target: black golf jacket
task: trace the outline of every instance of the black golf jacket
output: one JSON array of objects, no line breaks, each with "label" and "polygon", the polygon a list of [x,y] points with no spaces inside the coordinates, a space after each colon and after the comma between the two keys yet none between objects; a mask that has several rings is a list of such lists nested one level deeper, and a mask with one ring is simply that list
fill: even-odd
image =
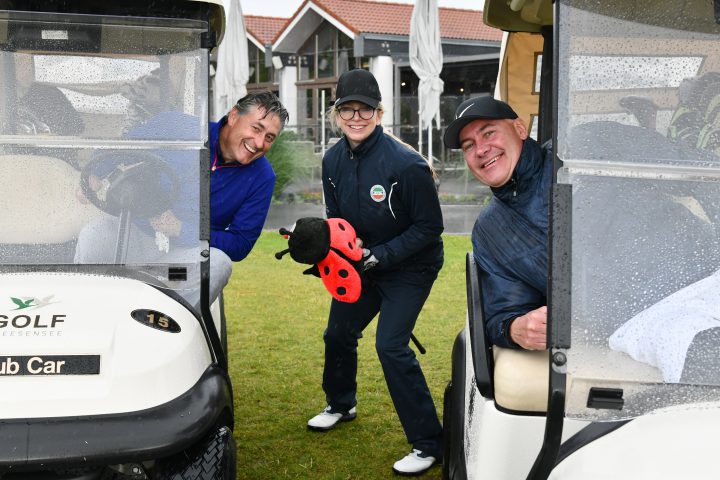
[{"label": "black golf jacket", "polygon": [[431,171],[426,161],[416,152],[384,133],[382,126],[377,126],[374,131],[363,143],[353,150],[345,137],[330,149],[323,158],[322,174],[327,218],[342,217],[354,227],[358,236],[379,261],[375,271],[396,269],[421,270],[430,267],[439,270],[443,261],[443,246],[441,236],[443,229],[443,221],[437,192]]}]

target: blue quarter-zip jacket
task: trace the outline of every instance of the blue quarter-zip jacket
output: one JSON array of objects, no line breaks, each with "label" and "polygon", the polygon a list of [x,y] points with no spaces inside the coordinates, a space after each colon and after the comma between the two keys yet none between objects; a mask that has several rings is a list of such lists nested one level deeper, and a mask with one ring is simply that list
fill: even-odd
[{"label": "blue quarter-zip jacket", "polygon": [[431,171],[427,163],[420,155],[384,133],[382,126],[377,126],[371,135],[355,149],[351,149],[345,137],[329,150],[323,159],[322,174],[327,216],[344,218],[355,228],[357,235],[380,261],[374,271],[397,269],[425,269],[429,267],[439,270],[443,261],[443,249],[441,235],[443,228],[442,214],[437,193]]},{"label": "blue quarter-zip jacket", "polygon": [[512,320],[547,303],[548,247],[548,206],[552,176],[552,157],[549,143],[542,146],[529,137],[524,142],[520,157],[510,181],[500,188],[492,188],[493,195],[488,206],[482,210],[474,226],[472,234],[473,253],[480,270],[484,307],[486,332],[492,344],[504,347],[521,348],[510,339],[509,327]]},{"label": "blue quarter-zip jacket", "polygon": [[276,177],[267,157],[262,156],[248,165],[242,165],[236,162],[224,163],[219,148],[219,134],[221,127],[228,121],[226,116],[217,123],[210,123],[209,133],[210,139],[211,168],[213,169],[211,176],[210,195],[211,232],[210,245],[223,251],[234,261],[240,261],[246,257],[254,245],[262,230],[270,205]]}]

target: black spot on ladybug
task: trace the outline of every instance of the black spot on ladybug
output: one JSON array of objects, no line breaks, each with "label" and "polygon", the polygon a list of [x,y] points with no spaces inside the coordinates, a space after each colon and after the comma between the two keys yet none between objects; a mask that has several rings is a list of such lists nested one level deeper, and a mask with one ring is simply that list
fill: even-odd
[{"label": "black spot on ladybug", "polygon": [[339,274],[339,276],[343,278],[347,278],[349,274],[347,270],[343,269],[341,269],[338,274]]},{"label": "black spot on ladybug", "polygon": [[346,289],[343,287],[338,287],[337,292],[340,295],[345,295],[346,293]]},{"label": "black spot on ladybug", "polygon": [[354,249],[354,245],[350,242],[348,242],[348,246],[349,250],[353,250]]},{"label": "black spot on ladybug", "polygon": [[345,226],[341,223],[338,223],[338,226],[340,230],[344,231],[346,230]]},{"label": "black spot on ladybug", "polygon": [[324,269],[324,273],[327,277],[328,274],[329,276],[330,270],[328,266],[325,266]]}]

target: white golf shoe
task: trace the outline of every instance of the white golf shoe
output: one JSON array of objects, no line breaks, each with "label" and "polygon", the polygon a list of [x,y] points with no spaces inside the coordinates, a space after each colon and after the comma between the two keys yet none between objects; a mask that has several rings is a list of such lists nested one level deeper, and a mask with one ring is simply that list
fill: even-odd
[{"label": "white golf shoe", "polygon": [[418,476],[424,473],[435,464],[437,458],[424,454],[421,450],[414,449],[406,456],[393,464],[393,470],[396,474],[406,476]]},{"label": "white golf shoe", "polygon": [[338,422],[345,422],[353,420],[356,418],[356,407],[351,408],[348,412],[333,411],[331,406],[328,405],[321,413],[312,418],[308,422],[308,428],[312,430],[324,432],[331,430]]}]

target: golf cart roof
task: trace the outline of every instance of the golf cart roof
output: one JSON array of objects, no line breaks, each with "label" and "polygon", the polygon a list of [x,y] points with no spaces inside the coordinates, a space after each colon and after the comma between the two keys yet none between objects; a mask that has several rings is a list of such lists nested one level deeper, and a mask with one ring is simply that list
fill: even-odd
[{"label": "golf cart roof", "polygon": [[[19,0],[12,2],[8,0],[0,0],[0,10],[15,11],[49,12],[121,16],[129,17],[138,16],[152,16],[156,14],[163,17],[172,17],[179,14],[173,14],[177,9],[182,10],[184,6],[188,11],[198,10],[187,2],[191,2],[195,6],[206,5],[209,13],[208,17],[210,29],[216,33],[216,44],[219,45],[223,38],[225,26],[225,12],[222,0],[160,0],[149,3],[138,0],[125,1],[120,5],[97,2],[86,2],[75,0],[49,0],[45,2],[34,2],[30,0]],[[202,20],[206,18],[196,18]]]},{"label": "golf cart roof", "polygon": [[486,0],[484,8],[484,21],[487,25],[495,27],[505,31],[514,32],[529,32],[536,33],[540,32],[541,27],[545,25],[552,25],[553,21],[553,15],[552,0]]},{"label": "golf cart roof", "polygon": [[223,39],[225,26],[225,17],[224,6],[222,0],[184,0],[186,1],[206,3],[210,6],[210,23],[212,28],[217,34],[217,44],[219,45]]},{"label": "golf cart roof", "polygon": [[[577,2],[577,7],[581,5],[583,10],[614,18],[634,18],[641,12],[645,24],[684,30],[703,31],[710,33],[714,31],[712,24],[707,22],[707,2],[703,0],[655,0],[651,6],[623,0],[606,0],[601,2],[595,1]],[[487,25],[509,32],[524,32],[539,33],[542,26],[553,25],[553,0],[485,0],[484,10],[484,20]],[[668,12],[677,12],[679,15],[668,15]]]}]

